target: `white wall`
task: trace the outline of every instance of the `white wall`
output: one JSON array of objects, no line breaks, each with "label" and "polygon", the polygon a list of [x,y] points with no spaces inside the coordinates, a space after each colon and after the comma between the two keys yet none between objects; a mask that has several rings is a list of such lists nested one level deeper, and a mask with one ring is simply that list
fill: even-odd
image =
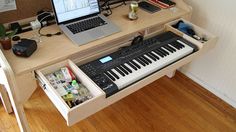
[{"label": "white wall", "polygon": [[202,56],[189,65],[181,69],[185,74],[210,91],[230,104],[236,108],[236,1],[234,0],[185,0],[188,4],[192,6],[193,8],[192,22],[199,26],[200,26],[206,29],[210,32],[219,37],[218,43],[217,43],[215,48]]}]

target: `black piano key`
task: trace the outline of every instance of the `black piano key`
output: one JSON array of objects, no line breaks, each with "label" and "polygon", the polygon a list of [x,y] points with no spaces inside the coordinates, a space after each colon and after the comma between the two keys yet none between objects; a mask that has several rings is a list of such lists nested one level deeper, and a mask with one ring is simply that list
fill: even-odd
[{"label": "black piano key", "polygon": [[181,46],[179,45],[178,44],[175,40],[174,42],[171,42],[170,44],[179,50],[181,49]]},{"label": "black piano key", "polygon": [[178,49],[172,45],[170,44],[168,44],[168,45],[177,51]]},{"label": "black piano key", "polygon": [[176,52],[176,49],[175,49],[168,44],[169,45],[165,45],[168,47],[174,52]]},{"label": "black piano key", "polygon": [[[182,44],[183,43],[182,41],[179,40],[177,41],[181,45],[183,49],[185,46]],[[181,41],[182,43],[180,43]],[[180,41],[180,42],[179,42]]]},{"label": "black piano key", "polygon": [[160,49],[156,49],[156,51],[157,51],[163,55],[166,56],[168,55],[164,52],[159,48]]},{"label": "black piano key", "polygon": [[120,79],[119,78],[118,74],[117,76],[116,73],[115,74],[112,70],[108,70],[116,79]]},{"label": "black piano key", "polygon": [[151,64],[153,62],[151,60],[144,55],[142,57]]},{"label": "black piano key", "polygon": [[138,56],[139,59],[147,65],[149,65],[148,60],[147,62],[144,58],[143,59],[141,55],[139,58]]},{"label": "black piano key", "polygon": [[113,81],[117,80],[111,75],[109,75],[111,74],[107,72],[107,71],[103,73],[105,74],[105,75],[109,77],[112,81]]},{"label": "black piano key", "polygon": [[162,46],[160,49],[161,50],[166,54],[169,55],[169,53],[165,50],[164,50]]},{"label": "black piano key", "polygon": [[157,59],[149,53],[145,54],[154,61],[158,60]]},{"label": "black piano key", "polygon": [[118,66],[119,69],[127,75],[129,74],[122,66]]},{"label": "black piano key", "polygon": [[123,64],[120,65],[125,68],[129,73],[132,73],[132,70]]},{"label": "black piano key", "polygon": [[152,51],[154,52],[163,58],[164,56],[164,54],[163,54],[156,49]]},{"label": "black piano key", "polygon": [[114,69],[120,74],[123,76],[125,76],[125,75],[119,68],[115,67]]},{"label": "black piano key", "polygon": [[155,58],[159,60],[160,58],[155,54],[151,52],[150,53],[151,55],[155,57]]},{"label": "black piano key", "polygon": [[175,51],[173,50],[167,45],[165,45],[164,48],[172,53]]},{"label": "black piano key", "polygon": [[141,68],[137,63],[132,60],[130,62],[139,69]]},{"label": "black piano key", "polygon": [[141,64],[141,65],[146,66],[146,64],[138,58],[134,59]]},{"label": "black piano key", "polygon": [[175,42],[174,42],[176,46],[178,46],[181,50],[184,46],[182,44],[177,41]]},{"label": "black piano key", "polygon": [[137,69],[131,62],[127,62],[128,65],[135,70],[137,70]]}]

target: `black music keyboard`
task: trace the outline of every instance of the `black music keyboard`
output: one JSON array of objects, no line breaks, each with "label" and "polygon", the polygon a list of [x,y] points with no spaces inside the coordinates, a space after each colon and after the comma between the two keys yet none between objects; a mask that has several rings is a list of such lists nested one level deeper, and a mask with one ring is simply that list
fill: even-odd
[{"label": "black music keyboard", "polygon": [[102,57],[98,59],[82,65],[78,67],[86,74],[106,93],[106,97],[108,97],[128,86],[136,82],[157,71],[169,65],[190,54],[198,50],[198,48],[193,44],[171,32],[166,32],[161,34],[147,39],[140,43],[122,48],[117,51],[106,56]]}]

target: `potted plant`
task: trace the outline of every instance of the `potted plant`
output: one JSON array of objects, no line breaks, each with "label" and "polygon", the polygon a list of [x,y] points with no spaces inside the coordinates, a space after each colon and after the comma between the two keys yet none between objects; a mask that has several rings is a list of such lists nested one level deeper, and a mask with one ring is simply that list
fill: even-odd
[{"label": "potted plant", "polygon": [[11,41],[11,37],[16,34],[17,30],[12,31],[8,33],[7,34],[6,29],[3,24],[0,23],[0,43],[1,43],[4,50],[8,50],[11,49],[12,46]]}]

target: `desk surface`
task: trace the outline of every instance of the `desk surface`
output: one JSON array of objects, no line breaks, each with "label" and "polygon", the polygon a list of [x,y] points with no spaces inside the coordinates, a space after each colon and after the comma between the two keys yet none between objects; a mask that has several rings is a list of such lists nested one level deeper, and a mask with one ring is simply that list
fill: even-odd
[{"label": "desk surface", "polygon": [[[138,12],[139,19],[134,21],[128,20],[127,15],[129,11],[128,6],[123,6],[113,10],[113,14],[108,18],[111,20],[121,28],[121,32],[112,35],[95,41],[89,43],[82,46],[78,46],[72,43],[65,35],[55,36],[49,38],[45,37],[41,37],[41,41],[38,45],[38,49],[33,55],[28,58],[23,58],[15,56],[11,50],[8,51],[4,50],[3,51],[4,54],[12,68],[14,73],[18,75],[24,73],[38,69],[65,59],[74,54],[88,50],[108,43],[114,40],[133,33],[155,26],[160,25],[185,15],[189,13],[189,12],[179,8],[176,8],[176,10],[167,9],[163,9],[160,11],[153,14],[148,13],[140,9]],[[53,25],[42,29],[42,33],[51,33],[56,32],[60,29],[55,25]],[[32,31],[25,33],[21,34],[21,37],[30,38],[37,34],[37,31]]]}]

